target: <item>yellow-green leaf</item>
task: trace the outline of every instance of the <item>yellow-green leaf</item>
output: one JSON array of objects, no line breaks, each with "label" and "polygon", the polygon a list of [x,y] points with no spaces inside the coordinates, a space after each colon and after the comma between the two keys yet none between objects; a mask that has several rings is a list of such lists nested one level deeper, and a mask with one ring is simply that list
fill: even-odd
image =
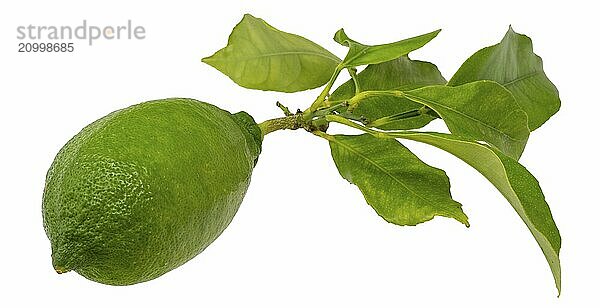
[{"label": "yellow-green leaf", "polygon": [[524,35],[515,32],[510,27],[502,41],[498,44],[481,49],[467,59],[451,79],[447,85],[454,86],[478,80],[493,80],[505,86],[514,96],[516,101],[527,114],[530,131],[538,128],[560,109],[560,100],[558,91],[552,82],[548,79],[543,70],[542,59],[533,52],[532,42],[530,38]]},{"label": "yellow-green leaf", "polygon": [[360,189],[368,204],[372,206],[378,214],[388,222],[400,225],[414,225],[430,220],[436,216],[443,216],[455,219],[468,226],[468,218],[463,212],[460,204],[451,198],[449,181],[444,171],[430,166],[420,160],[397,140],[376,138],[368,134],[353,136],[320,134],[329,140],[332,156],[341,176]]},{"label": "yellow-green leaf", "polygon": [[209,57],[202,59],[202,61],[214,67],[229,77],[240,86],[252,89],[267,90],[283,92],[295,92],[315,88],[323,85],[329,80],[341,60],[335,55],[313,42],[300,36],[280,31],[259,18],[246,14],[233,30],[229,38],[227,46]]},{"label": "yellow-green leaf", "polygon": [[559,256],[561,244],[561,238],[559,232],[538,182],[532,174],[515,160],[490,147],[468,139],[452,135],[436,133],[399,132],[392,135],[395,137],[422,142],[439,148],[456,156],[477,170],[495,186],[509,202],[529,229],[540,247],[551,269],[559,294],[561,287],[561,270]]},{"label": "yellow-green leaf", "polygon": [[404,56],[413,51],[422,47],[434,38],[442,30],[437,30],[432,32],[392,43],[377,45],[365,45],[351,39],[345,33],[344,29],[339,29],[334,36],[334,40],[340,44],[349,47],[348,53],[342,62],[342,66],[346,68],[350,67],[354,67],[362,65],[382,63],[388,61]]}]

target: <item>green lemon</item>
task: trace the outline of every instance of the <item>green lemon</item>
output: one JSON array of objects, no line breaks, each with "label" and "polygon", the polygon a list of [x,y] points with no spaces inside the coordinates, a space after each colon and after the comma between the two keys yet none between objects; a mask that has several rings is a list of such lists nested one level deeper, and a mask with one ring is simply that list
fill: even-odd
[{"label": "green lemon", "polygon": [[60,273],[72,270],[91,280],[110,285],[128,285],[153,279],[183,264],[201,252],[222,233],[236,213],[249,185],[251,174],[261,149],[262,136],[260,130],[252,118],[244,112],[231,114],[210,104],[190,99],[175,98],[146,102],[116,111],[90,124],[74,137],[60,150],[48,172],[43,197],[43,218],[45,231],[51,243],[53,267]]}]

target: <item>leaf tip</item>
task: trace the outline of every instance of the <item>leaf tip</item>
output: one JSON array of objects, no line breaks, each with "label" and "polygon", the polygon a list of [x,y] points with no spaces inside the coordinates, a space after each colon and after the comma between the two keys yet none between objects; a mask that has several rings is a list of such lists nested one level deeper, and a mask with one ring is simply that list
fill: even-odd
[{"label": "leaf tip", "polygon": [[430,40],[431,40],[436,37],[437,37],[437,35],[442,31],[441,27],[440,29],[435,30],[421,36],[427,36],[431,37]]},{"label": "leaf tip", "polygon": [[251,14],[250,13],[246,13],[244,14],[242,19],[247,19],[245,18],[252,19],[256,19],[256,17],[255,17]]},{"label": "leaf tip", "polygon": [[339,28],[341,29],[337,30],[333,37],[334,41],[342,45],[347,46],[348,46],[348,41],[347,43],[348,37],[346,34],[344,29],[343,28]]},{"label": "leaf tip", "polygon": [[240,21],[236,27],[242,24],[247,24],[258,23],[256,22],[261,23],[261,22],[266,24],[266,22],[261,18],[255,16],[249,13],[245,13]]},{"label": "leaf tip", "polygon": [[466,228],[470,228],[470,224],[468,220],[468,216],[460,209],[458,214],[453,217],[455,219],[459,222],[463,224]]},{"label": "leaf tip", "polygon": [[439,29],[432,31],[426,34],[421,35],[418,37],[425,38],[426,38],[426,43],[430,42],[432,40],[437,37],[437,36],[442,30],[443,29]]},{"label": "leaf tip", "polygon": [[558,273],[553,273],[555,281],[555,285],[558,293],[557,294],[557,298],[559,298],[561,294],[561,280],[560,267],[558,270]]},{"label": "leaf tip", "polygon": [[504,39],[509,38],[513,38],[511,37],[517,36],[520,34],[516,32],[512,26],[512,24],[509,24],[509,26],[504,38]]},{"label": "leaf tip", "polygon": [[209,56],[207,57],[203,57],[200,61],[204,63],[212,66],[211,62],[213,61],[213,56]]},{"label": "leaf tip", "polygon": [[450,215],[441,215],[447,217],[452,218],[464,225],[466,228],[470,228],[469,218],[463,210],[461,204],[453,200],[455,202],[456,208],[453,208],[452,214]]}]

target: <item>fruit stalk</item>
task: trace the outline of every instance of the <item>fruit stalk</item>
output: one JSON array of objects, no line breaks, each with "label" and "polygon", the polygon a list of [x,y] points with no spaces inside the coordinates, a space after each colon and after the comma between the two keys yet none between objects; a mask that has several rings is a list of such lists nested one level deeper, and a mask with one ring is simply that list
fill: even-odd
[{"label": "fruit stalk", "polygon": [[295,130],[303,127],[302,122],[302,114],[295,114],[289,116],[281,117],[267,120],[259,124],[258,125],[262,133],[263,137],[268,134],[275,131],[280,130],[286,129]]}]

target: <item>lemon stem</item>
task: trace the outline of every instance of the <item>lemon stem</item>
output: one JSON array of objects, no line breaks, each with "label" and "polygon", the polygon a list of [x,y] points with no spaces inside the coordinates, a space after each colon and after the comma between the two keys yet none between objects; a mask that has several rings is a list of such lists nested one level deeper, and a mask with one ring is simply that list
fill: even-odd
[{"label": "lemon stem", "polygon": [[281,117],[267,120],[259,124],[258,125],[262,133],[263,137],[268,134],[275,131],[287,129],[294,130],[301,128],[302,126],[301,122],[302,114],[295,114],[289,116]]}]

